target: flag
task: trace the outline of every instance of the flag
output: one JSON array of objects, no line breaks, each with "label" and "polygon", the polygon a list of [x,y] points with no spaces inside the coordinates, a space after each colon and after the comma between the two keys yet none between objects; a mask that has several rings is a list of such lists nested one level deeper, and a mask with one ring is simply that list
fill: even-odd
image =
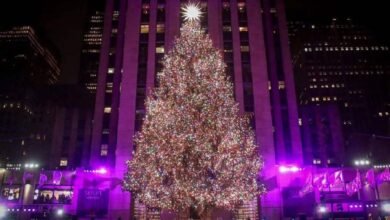
[{"label": "flag", "polygon": [[379,185],[381,183],[390,181],[390,175],[389,168],[386,168],[383,172],[379,174],[378,181]]},{"label": "flag", "polygon": [[328,187],[327,173],[321,173],[323,174],[318,174],[314,176],[313,181],[313,185],[314,189],[321,191],[324,189]]},{"label": "flag", "polygon": [[39,181],[38,185],[40,186],[44,185],[47,181],[48,179],[46,175],[41,173],[39,177]]},{"label": "flag", "polygon": [[375,182],[376,184],[375,177],[374,169],[369,169],[371,170],[368,170],[365,176],[365,178],[366,184],[367,184],[371,187],[375,187]]},{"label": "flag", "polygon": [[345,185],[347,195],[351,196],[352,195],[360,190],[362,186],[361,185],[361,177],[359,172],[357,169],[356,173],[356,177],[350,182]]},{"label": "flag", "polygon": [[62,176],[62,172],[60,171],[53,171],[53,184],[58,185],[61,183]]},{"label": "flag", "polygon": [[312,192],[313,190],[313,175],[311,174],[309,174],[305,182],[305,184],[299,192],[299,196],[302,197],[308,193]]},{"label": "flag", "polygon": [[343,175],[342,170],[338,170],[340,171],[336,171],[330,175],[328,175],[328,182],[331,187],[334,186],[336,186],[344,183]]}]

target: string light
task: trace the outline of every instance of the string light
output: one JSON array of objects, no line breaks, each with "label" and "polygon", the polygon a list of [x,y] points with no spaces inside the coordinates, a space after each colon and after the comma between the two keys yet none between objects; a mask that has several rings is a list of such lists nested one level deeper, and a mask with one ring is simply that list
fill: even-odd
[{"label": "string light", "polygon": [[[248,118],[239,114],[238,104],[234,101],[233,86],[225,72],[225,66],[222,56],[218,50],[213,48],[211,39],[204,32],[198,22],[185,22],[180,32],[180,37],[175,40],[174,47],[164,58],[163,62],[164,68],[158,75],[159,85],[145,101],[146,113],[141,130],[135,137],[136,152],[133,160],[128,161],[128,169],[124,181],[124,189],[133,192],[136,199],[149,207],[181,211],[193,206],[199,213],[203,213],[211,207],[219,207],[227,209],[234,209],[245,201],[250,201],[264,191],[263,186],[257,182],[258,173],[262,167],[262,162],[258,154],[258,148],[255,144],[254,133],[250,127]],[[196,18],[191,16],[186,20],[191,21]]]}]

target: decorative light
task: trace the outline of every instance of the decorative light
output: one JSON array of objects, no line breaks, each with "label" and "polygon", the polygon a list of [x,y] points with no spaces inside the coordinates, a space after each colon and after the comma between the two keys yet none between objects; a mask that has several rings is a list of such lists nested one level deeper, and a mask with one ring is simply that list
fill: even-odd
[{"label": "decorative light", "polygon": [[0,219],[4,218],[6,216],[7,212],[7,208],[5,206],[1,205],[0,206]]},{"label": "decorative light", "polygon": [[196,5],[190,4],[183,9],[186,22],[181,26],[180,35],[176,40],[172,49],[163,59],[164,68],[158,73],[157,77],[159,84],[147,98],[145,104],[146,112],[141,129],[135,136],[134,141],[137,147],[134,157],[128,163],[128,169],[123,182],[124,188],[129,191],[137,191],[137,199],[147,206],[180,211],[193,205],[199,213],[211,207],[218,207],[231,210],[244,201],[251,201],[264,191],[262,184],[257,181],[262,168],[262,159],[259,157],[253,131],[250,127],[250,120],[239,112],[238,105],[234,99],[234,88],[226,73],[222,55],[212,44],[212,40],[204,32],[198,20],[201,12]]},{"label": "decorative light", "polygon": [[358,159],[360,160],[355,160],[354,163],[356,166],[366,166],[370,164],[370,161],[365,159]]},{"label": "decorative light", "polygon": [[184,20],[187,21],[198,21],[200,19],[201,15],[202,14],[200,9],[198,5],[198,4],[191,3],[182,8],[183,12]]},{"label": "decorative light", "polygon": [[279,171],[280,173],[284,173],[293,172],[293,173],[297,172],[301,170],[301,168],[300,168],[295,165],[283,165],[279,166]]},{"label": "decorative light", "polygon": [[326,213],[327,212],[327,208],[324,206],[319,206],[318,208],[318,212],[321,213]]},{"label": "decorative light", "polygon": [[56,212],[57,216],[62,216],[64,214],[64,210],[62,209],[58,209]]},{"label": "decorative light", "polygon": [[105,168],[101,168],[97,170],[97,173],[104,174],[108,173],[107,172],[107,169]]}]

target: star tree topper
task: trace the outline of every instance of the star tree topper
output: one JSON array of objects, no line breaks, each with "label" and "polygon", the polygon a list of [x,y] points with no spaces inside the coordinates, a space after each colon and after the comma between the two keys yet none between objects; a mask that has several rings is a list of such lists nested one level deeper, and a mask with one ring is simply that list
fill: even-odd
[{"label": "star tree topper", "polygon": [[199,21],[202,13],[198,4],[193,3],[189,3],[182,8],[184,20],[187,21]]}]

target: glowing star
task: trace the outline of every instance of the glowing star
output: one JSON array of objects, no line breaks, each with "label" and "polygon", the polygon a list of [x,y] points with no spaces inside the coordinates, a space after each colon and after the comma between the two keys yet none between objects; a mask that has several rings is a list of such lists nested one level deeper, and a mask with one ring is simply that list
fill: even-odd
[{"label": "glowing star", "polygon": [[184,17],[185,22],[186,21],[197,21],[199,20],[201,16],[201,12],[200,9],[197,4],[189,4],[182,8]]}]

